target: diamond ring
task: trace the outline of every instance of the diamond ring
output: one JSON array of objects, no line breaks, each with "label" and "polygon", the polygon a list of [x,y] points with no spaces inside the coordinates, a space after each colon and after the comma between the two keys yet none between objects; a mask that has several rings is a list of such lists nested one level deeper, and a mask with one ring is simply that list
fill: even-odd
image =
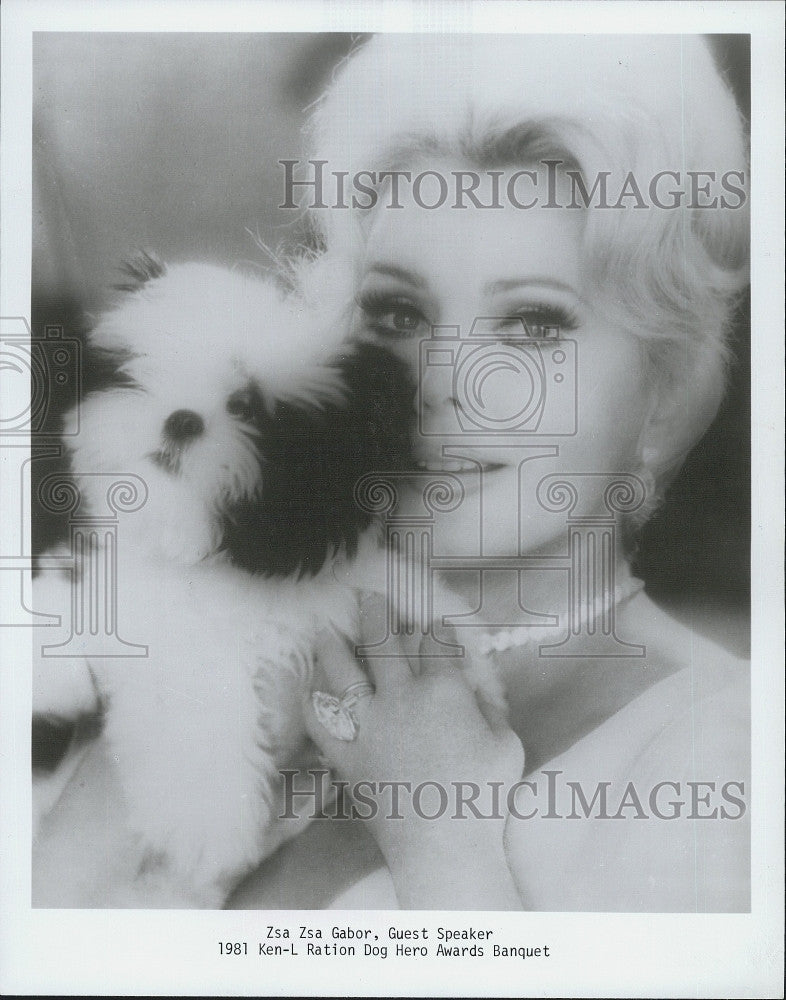
[{"label": "diamond ring", "polygon": [[348,685],[339,698],[318,690],[312,693],[312,703],[317,719],[329,734],[335,738],[347,742],[355,741],[360,728],[353,710],[359,700],[374,695],[374,687],[364,680]]}]

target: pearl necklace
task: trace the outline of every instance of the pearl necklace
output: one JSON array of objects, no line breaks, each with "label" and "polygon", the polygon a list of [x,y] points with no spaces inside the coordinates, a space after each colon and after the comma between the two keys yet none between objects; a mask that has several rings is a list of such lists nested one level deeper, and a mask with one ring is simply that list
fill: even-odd
[{"label": "pearl necklace", "polygon": [[[519,626],[509,629],[502,629],[498,631],[483,631],[478,634],[476,640],[476,648],[481,655],[490,656],[496,653],[501,653],[517,647],[536,647],[546,640],[554,638],[557,631],[557,626]],[[643,590],[645,586],[644,581],[632,576],[626,566],[625,578],[615,587],[614,598],[612,606],[616,609],[631,599]],[[597,620],[605,609],[601,608],[591,615],[583,605],[577,622],[582,629]]]}]

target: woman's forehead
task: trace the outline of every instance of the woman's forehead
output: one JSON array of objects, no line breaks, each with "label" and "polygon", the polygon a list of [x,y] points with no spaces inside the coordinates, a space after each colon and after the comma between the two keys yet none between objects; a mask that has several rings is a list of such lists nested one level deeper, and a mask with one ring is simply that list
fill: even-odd
[{"label": "woman's forehead", "polygon": [[378,209],[368,228],[363,267],[364,273],[376,269],[380,274],[400,268],[432,285],[452,275],[461,276],[462,280],[484,286],[523,276],[545,275],[572,284],[577,284],[581,272],[584,213],[576,210],[535,207],[525,210],[507,206],[499,210],[474,207],[460,209],[447,205],[429,211],[413,203],[396,210]]},{"label": "woman's forehead", "polygon": [[570,204],[568,177],[538,161],[504,168],[484,169],[459,158],[436,158],[414,162],[399,179],[395,208],[388,185],[366,223],[366,266],[382,261],[408,263],[413,270],[433,271],[469,267],[487,279],[498,270],[532,268],[571,274],[577,267],[585,220],[584,209],[561,207]]}]

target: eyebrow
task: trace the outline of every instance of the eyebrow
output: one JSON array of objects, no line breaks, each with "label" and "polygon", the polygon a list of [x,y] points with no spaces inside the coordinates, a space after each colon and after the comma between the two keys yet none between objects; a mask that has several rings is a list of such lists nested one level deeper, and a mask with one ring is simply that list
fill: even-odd
[{"label": "eyebrow", "polygon": [[558,279],[545,275],[536,275],[523,278],[516,278],[502,279],[489,283],[484,290],[489,294],[495,294],[526,286],[534,285],[568,293],[577,296],[577,291],[569,284]]},{"label": "eyebrow", "polygon": [[[523,278],[517,277],[496,280],[488,284],[484,290],[487,294],[492,295],[532,285],[549,288],[577,296],[577,291],[569,284],[560,280],[547,275],[536,275]],[[403,281],[421,290],[427,287],[427,282],[418,274],[398,265],[378,262],[371,265],[367,272],[395,278]]]},{"label": "eyebrow", "polygon": [[421,289],[426,287],[426,282],[422,277],[415,273],[397,265],[384,263],[374,263],[368,269],[367,273],[374,273],[399,279]]}]

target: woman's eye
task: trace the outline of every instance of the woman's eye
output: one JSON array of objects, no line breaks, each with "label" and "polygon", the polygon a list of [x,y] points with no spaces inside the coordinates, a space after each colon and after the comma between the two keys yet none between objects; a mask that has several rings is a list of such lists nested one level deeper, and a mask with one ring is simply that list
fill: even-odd
[{"label": "woman's eye", "polygon": [[524,314],[513,318],[514,324],[516,329],[522,332],[523,335],[531,339],[544,339],[548,337],[557,338],[560,332],[560,328],[559,324],[551,322],[549,319],[541,314]]},{"label": "woman's eye", "polygon": [[386,314],[386,319],[389,315],[389,323],[396,331],[405,332],[414,332],[418,327],[421,321],[421,317],[416,310],[406,307],[400,307]]},{"label": "woman's eye", "polygon": [[559,339],[565,333],[576,328],[576,319],[561,308],[550,308],[523,309],[507,318],[501,325],[503,338],[506,342],[525,340]]},{"label": "woman's eye", "polygon": [[250,420],[253,415],[254,409],[252,394],[244,391],[235,393],[229,397],[226,406],[227,411],[231,416],[244,421]]},{"label": "woman's eye", "polygon": [[418,308],[409,302],[371,294],[360,297],[359,304],[367,322],[377,333],[399,337],[410,337],[418,334],[428,336],[428,322]]}]

